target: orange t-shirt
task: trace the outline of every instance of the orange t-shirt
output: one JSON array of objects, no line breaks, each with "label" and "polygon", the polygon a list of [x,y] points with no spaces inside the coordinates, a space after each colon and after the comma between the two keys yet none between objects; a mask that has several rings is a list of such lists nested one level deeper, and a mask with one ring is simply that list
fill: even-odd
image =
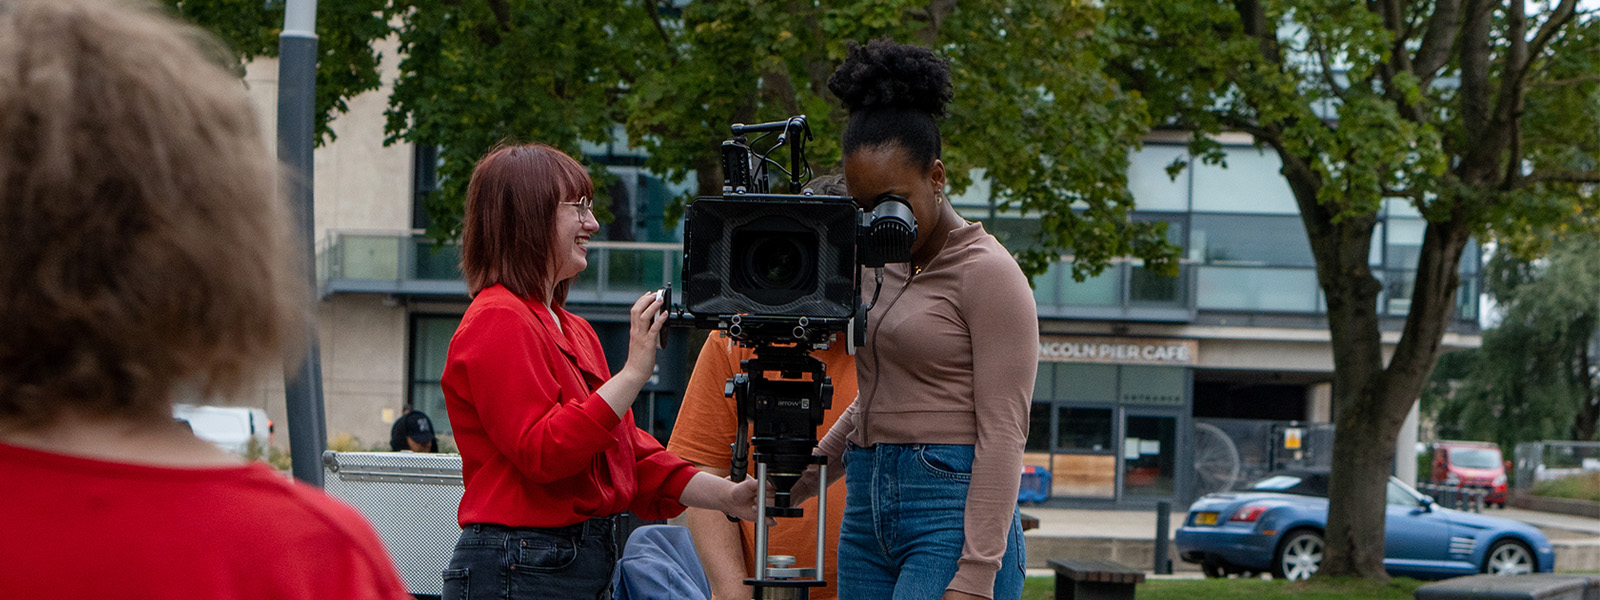
[{"label": "orange t-shirt", "polygon": [[[724,396],[725,380],[741,372],[739,361],[753,357],[753,350],[739,346],[720,332],[710,335],[702,349],[691,377],[667,449],[688,461],[727,469],[730,463],[732,443],[737,431],[736,400]],[[817,431],[818,439],[824,436],[857,395],[855,358],[847,353],[843,336],[837,336],[829,350],[812,352],[814,357],[824,362],[833,386],[832,403]],[[778,519],[777,524],[769,528],[769,555],[794,555],[797,567],[810,567],[814,561],[816,529],[816,499],[802,503],[804,517]],[[837,541],[845,502],[844,480],[840,478],[828,491],[827,530],[824,555],[824,576],[828,586],[812,590],[811,597],[818,600],[835,598]],[[751,567],[754,554],[754,524],[742,523],[744,533],[743,554],[747,572]],[[753,459],[749,466],[750,474],[756,472]]]}]

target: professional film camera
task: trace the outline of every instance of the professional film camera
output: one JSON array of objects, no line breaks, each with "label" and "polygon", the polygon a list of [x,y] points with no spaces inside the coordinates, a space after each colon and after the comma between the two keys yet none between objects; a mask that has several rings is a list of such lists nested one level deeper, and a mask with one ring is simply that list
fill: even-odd
[{"label": "professional film camera", "polygon": [[[682,305],[670,309],[672,324],[724,331],[740,345],[754,349],[754,357],[740,363],[743,372],[728,381],[725,393],[737,401],[739,420],[731,470],[735,482],[744,478],[752,446],[761,498],[766,498],[769,484],[776,489],[770,506],[763,501],[756,524],[754,578],[747,580],[759,598],[807,598],[811,587],[824,585],[822,575],[827,493],[818,493],[817,554],[812,568],[794,568],[794,556],[769,556],[766,517],[799,517],[802,509],[791,502],[791,490],[810,464],[820,464],[821,481],[826,481],[826,463],[811,454],[817,443],[815,432],[831,403],[832,387],[823,363],[809,354],[812,349],[827,349],[836,334],[843,333],[850,347],[859,346],[870,306],[861,303],[861,269],[908,261],[916,230],[914,215],[905,199],[890,195],[875,198],[862,209],[854,198],[801,192],[811,173],[803,151],[812,134],[803,115],[779,122],[731,126],[733,137],[722,144],[723,195],[700,197],[688,206],[685,218]],[[788,175],[788,194],[769,193],[769,165]],[[769,156],[787,146],[790,165],[786,168]]]}]

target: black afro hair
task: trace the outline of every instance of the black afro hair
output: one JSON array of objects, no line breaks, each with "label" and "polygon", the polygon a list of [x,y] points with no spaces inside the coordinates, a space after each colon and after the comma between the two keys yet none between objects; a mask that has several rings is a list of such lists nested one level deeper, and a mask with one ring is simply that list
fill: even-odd
[{"label": "black afro hair", "polygon": [[954,95],[947,61],[926,48],[898,43],[883,37],[864,45],[852,44],[847,58],[835,71],[828,84],[830,90],[851,112],[843,137],[843,152],[848,155],[859,149],[896,145],[906,150],[911,160],[923,168],[931,167],[941,153],[941,141],[936,120],[945,115],[946,106]]}]

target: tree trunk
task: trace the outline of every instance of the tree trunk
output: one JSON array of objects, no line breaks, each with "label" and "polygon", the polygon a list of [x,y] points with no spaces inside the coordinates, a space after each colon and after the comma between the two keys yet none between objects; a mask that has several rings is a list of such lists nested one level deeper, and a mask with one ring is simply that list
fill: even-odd
[{"label": "tree trunk", "polygon": [[[1573,383],[1580,391],[1580,405],[1572,433],[1573,439],[1579,441],[1593,441],[1600,426],[1600,388],[1592,374],[1595,368],[1594,357],[1589,354],[1590,344],[1580,341],[1578,354],[1569,370],[1573,379]],[[1580,333],[1596,331],[1595,321],[1597,317],[1593,315],[1580,321],[1580,325],[1573,331]]]},{"label": "tree trunk", "polygon": [[[1382,342],[1377,323],[1376,294],[1366,294],[1371,275],[1350,267],[1330,272],[1318,267],[1329,301],[1330,331],[1336,366],[1333,395],[1337,415],[1323,574],[1388,580],[1384,566],[1386,485],[1396,457],[1395,440],[1439,356],[1442,337],[1453,316],[1454,300],[1459,283],[1457,268],[1469,236],[1454,221],[1430,222],[1424,236],[1411,306],[1402,335],[1386,368],[1373,368],[1382,357]],[[1339,255],[1346,265],[1354,265],[1351,251]],[[1363,224],[1366,237],[1370,240],[1372,224]]]}]

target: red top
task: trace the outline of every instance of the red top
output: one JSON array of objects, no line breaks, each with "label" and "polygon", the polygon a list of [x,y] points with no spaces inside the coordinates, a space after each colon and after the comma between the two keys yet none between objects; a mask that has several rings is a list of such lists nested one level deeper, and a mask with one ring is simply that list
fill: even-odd
[{"label": "red top", "polygon": [[378,537],[358,513],[311,487],[298,483],[260,463],[237,467],[175,468],[127,464],[56,454],[0,444],[0,542],[0,595],[8,598],[245,599],[410,599]]},{"label": "red top", "polygon": [[697,469],[665,451],[655,439],[635,426],[631,410],[620,419],[603,398],[593,392],[610,377],[602,347],[590,324],[563,309],[555,309],[564,327],[558,328],[543,303],[520,299],[500,285],[483,289],[472,302],[452,340],[441,380],[448,413],[462,461],[465,490],[458,512],[459,524],[488,523],[519,527],[560,527],[629,510],[646,519],[669,518],[685,510],[677,500]]}]

